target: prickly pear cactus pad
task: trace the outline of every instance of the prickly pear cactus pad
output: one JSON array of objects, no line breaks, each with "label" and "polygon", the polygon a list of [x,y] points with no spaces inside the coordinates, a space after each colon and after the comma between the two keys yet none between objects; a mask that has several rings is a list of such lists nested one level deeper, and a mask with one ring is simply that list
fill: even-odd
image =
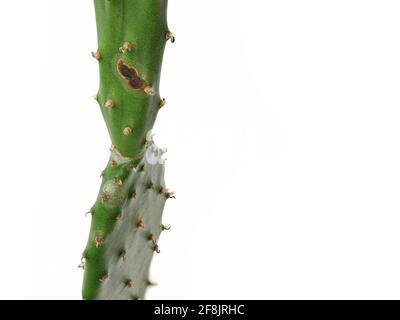
[{"label": "prickly pear cactus pad", "polygon": [[170,228],[162,223],[162,213],[166,200],[174,196],[164,185],[164,162],[162,156],[165,151],[156,147],[152,139],[151,131],[158,112],[165,104],[165,100],[160,98],[159,87],[162,60],[165,44],[169,40],[174,43],[174,38],[167,25],[167,0],[94,0],[98,35],[98,50],[91,54],[98,61],[100,70],[100,88],[95,97],[98,102],[112,141],[110,158],[107,166],[102,173],[102,182],[97,200],[90,211],[92,220],[88,243],[82,257],[82,266],[84,270],[83,299],[143,299],[147,288],[151,283],[149,279],[149,269],[153,255],[160,252],[158,241],[161,232]]}]

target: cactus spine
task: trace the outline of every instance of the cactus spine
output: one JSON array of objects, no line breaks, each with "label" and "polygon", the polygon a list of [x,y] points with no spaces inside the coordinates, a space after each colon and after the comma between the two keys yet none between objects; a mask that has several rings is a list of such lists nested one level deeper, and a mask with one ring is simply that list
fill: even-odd
[{"label": "cactus spine", "polygon": [[112,141],[110,159],[106,168],[102,173],[102,181],[98,197],[90,211],[92,220],[88,242],[83,254],[84,279],[82,293],[84,299],[142,299],[149,284],[149,268],[154,252],[160,252],[158,241],[161,231],[169,228],[160,222],[166,199],[173,197],[172,193],[167,190],[164,183],[164,166],[162,158],[163,150],[158,149],[154,144],[150,133],[159,110],[165,103],[165,99],[161,99],[159,93],[160,74],[165,44],[168,40],[175,41],[167,25],[167,0],[94,0],[98,37],[98,50],[91,55],[99,62],[100,76],[100,88],[95,98],[98,102]]}]

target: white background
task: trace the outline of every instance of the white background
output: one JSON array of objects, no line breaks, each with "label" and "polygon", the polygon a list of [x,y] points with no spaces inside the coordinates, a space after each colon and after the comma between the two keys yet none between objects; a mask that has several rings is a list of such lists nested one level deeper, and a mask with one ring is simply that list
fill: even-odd
[{"label": "white background", "polygon": [[[168,104],[160,113],[154,130],[156,143],[168,149],[167,182],[179,199],[168,202],[163,222],[172,224],[172,230],[163,234],[160,243],[162,253],[154,258],[151,277],[160,284],[149,292],[147,298],[226,299],[303,299],[400,298],[399,216],[400,206],[400,5],[399,1],[369,0],[302,1],[227,0],[174,1],[169,5],[169,23],[177,38],[176,44],[167,46],[163,71],[161,94],[167,98]],[[96,103],[91,98],[98,86],[97,65],[89,55],[96,47],[96,33],[92,1],[21,0],[0,2],[1,175],[0,299],[80,299],[82,272],[77,266],[86,243],[90,220],[85,214],[95,200],[100,182],[99,173],[108,159],[109,138]]]}]

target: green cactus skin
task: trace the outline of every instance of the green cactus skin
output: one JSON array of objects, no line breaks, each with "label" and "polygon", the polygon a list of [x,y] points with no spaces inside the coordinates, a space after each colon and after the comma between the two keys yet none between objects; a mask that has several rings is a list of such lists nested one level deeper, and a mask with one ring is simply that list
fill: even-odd
[{"label": "green cactus skin", "polygon": [[164,165],[162,159],[162,151],[155,146],[149,134],[154,124],[159,109],[165,104],[165,100],[160,98],[159,85],[162,61],[166,40],[175,41],[167,26],[167,0],[94,0],[98,35],[98,50],[92,55],[99,62],[100,76],[100,88],[96,98],[99,104],[111,138],[112,144],[110,159],[106,168],[102,174],[103,178],[98,197],[90,212],[92,216],[91,228],[87,245],[83,255],[84,278],[82,291],[83,299],[143,299],[147,288],[151,283],[149,279],[149,269],[154,252],[159,252],[158,241],[161,231],[169,228],[161,224],[162,213],[166,200],[174,196],[166,188],[164,182]]}]

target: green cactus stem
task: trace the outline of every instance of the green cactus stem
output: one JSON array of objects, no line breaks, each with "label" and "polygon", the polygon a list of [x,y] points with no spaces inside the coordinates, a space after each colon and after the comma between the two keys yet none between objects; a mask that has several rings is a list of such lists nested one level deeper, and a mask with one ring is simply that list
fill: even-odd
[{"label": "green cactus stem", "polygon": [[164,182],[164,163],[162,157],[163,151],[155,146],[150,133],[160,108],[165,105],[165,99],[161,99],[159,93],[159,84],[163,54],[166,42],[175,40],[167,25],[167,0],[94,0],[98,35],[98,50],[91,55],[99,62],[100,76],[100,89],[95,97],[99,104],[111,138],[112,144],[110,159],[106,168],[102,173],[102,182],[97,200],[91,210],[92,221],[88,242],[83,254],[84,279],[82,293],[84,299],[143,299],[147,288],[151,283],[149,279],[149,269],[154,252],[160,252],[158,241],[161,231],[169,228],[161,223],[163,209],[167,199],[173,197],[172,193],[166,189]]}]

